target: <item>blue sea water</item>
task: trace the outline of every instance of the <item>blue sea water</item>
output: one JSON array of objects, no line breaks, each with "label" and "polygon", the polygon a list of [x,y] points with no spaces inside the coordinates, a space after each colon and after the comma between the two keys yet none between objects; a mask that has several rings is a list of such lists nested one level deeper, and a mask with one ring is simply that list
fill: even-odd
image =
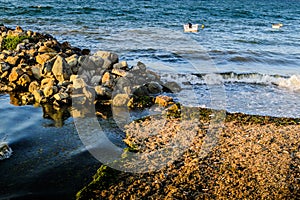
[{"label": "blue sea water", "polygon": [[[300,10],[300,0],[265,0],[257,1],[245,0],[241,1],[233,0],[198,1],[194,0],[150,0],[122,1],[116,0],[90,1],[84,0],[60,1],[50,0],[38,1],[34,0],[22,1],[0,0],[0,23],[13,28],[19,24],[22,28],[51,34],[61,42],[68,41],[73,46],[91,49],[93,53],[98,50],[105,50],[112,51],[118,54],[121,60],[125,60],[133,66],[138,60],[146,63],[147,67],[159,73],[165,81],[175,81],[183,87],[183,91],[173,96],[187,105],[209,107],[225,109],[231,112],[240,112],[252,114],[291,117],[300,117]],[[23,136],[18,134],[17,140],[15,134],[23,130],[27,130],[28,122],[21,122],[26,127],[17,129],[10,124],[19,119],[18,111],[25,110],[31,121],[40,123],[36,113],[43,112],[31,107],[20,108],[4,103],[0,104],[0,112],[10,116],[0,123],[9,124],[0,128],[0,140],[5,137],[14,144],[23,141]],[[183,33],[183,24],[190,23],[204,25],[204,29],[200,29],[198,33]],[[282,23],[283,27],[279,29],[272,29],[272,23]],[[9,95],[4,95],[0,98],[2,102],[9,102]],[[71,153],[75,147],[71,145],[67,148]],[[8,168],[13,164],[6,164]],[[25,158],[19,158],[24,162]]]}]

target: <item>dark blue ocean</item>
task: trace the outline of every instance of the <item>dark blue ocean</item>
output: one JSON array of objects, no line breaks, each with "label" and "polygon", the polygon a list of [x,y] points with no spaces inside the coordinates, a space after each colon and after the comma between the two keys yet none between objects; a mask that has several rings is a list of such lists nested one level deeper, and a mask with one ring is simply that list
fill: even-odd
[{"label": "dark blue ocean", "polygon": [[[127,1],[106,0],[98,1],[58,1],[50,0],[38,1],[34,0],[20,1],[0,0],[0,23],[13,28],[19,24],[22,28],[51,34],[61,42],[67,41],[73,46],[91,49],[92,53],[98,50],[112,51],[118,54],[121,60],[125,60],[132,66],[138,61],[144,62],[147,67],[160,74],[164,81],[176,81],[183,89],[180,93],[174,94],[174,98],[186,105],[225,109],[230,112],[287,117],[300,117],[300,0],[265,0],[257,1],[245,0],[241,1],[233,0],[198,1],[194,0],[170,1],[171,0]],[[87,157],[73,126],[72,118],[67,119],[62,129],[44,125],[52,122],[43,118],[42,109],[30,106],[16,107],[10,104],[9,95],[3,94],[0,98],[0,114],[1,112],[0,140],[10,143],[14,152],[10,158],[0,162],[0,199],[9,197],[40,193],[45,194],[49,186],[49,194],[59,191],[71,195],[85,183],[81,175],[87,173],[84,169],[92,163],[97,166],[97,161]],[[78,185],[69,180],[64,182],[65,176],[61,175],[58,186],[53,176],[60,167],[67,165],[78,174]],[[183,25],[189,22],[205,26],[196,33],[183,33]],[[74,164],[76,159],[81,159],[84,153],[85,165]],[[39,188],[35,182],[47,182],[48,178],[51,183]],[[274,23],[283,23],[282,27],[278,29],[271,28]],[[89,171],[91,176],[95,171],[96,167]],[[67,137],[69,142],[64,142]],[[16,166],[19,170],[13,170]]]}]

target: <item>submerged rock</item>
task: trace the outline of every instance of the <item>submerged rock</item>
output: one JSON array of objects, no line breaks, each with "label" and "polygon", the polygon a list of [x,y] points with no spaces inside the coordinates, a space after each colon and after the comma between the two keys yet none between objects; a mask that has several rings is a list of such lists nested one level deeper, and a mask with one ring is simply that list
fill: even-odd
[{"label": "submerged rock", "polygon": [[8,145],[7,143],[2,143],[4,142],[0,143],[0,160],[3,160],[10,157],[11,156],[13,151],[12,150]]}]

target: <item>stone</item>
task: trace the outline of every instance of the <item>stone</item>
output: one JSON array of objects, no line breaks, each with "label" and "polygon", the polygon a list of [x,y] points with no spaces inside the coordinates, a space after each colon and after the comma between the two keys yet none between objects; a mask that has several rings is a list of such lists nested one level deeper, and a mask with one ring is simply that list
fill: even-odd
[{"label": "stone", "polygon": [[113,79],[112,75],[108,72],[105,72],[103,76],[102,75],[102,80],[101,81],[102,85],[110,87],[114,86],[113,85]]},{"label": "stone", "polygon": [[69,94],[67,93],[61,92],[63,93],[58,93],[53,96],[55,99],[55,100],[60,101],[65,100],[63,99],[68,99],[69,98]]},{"label": "stone", "polygon": [[39,53],[54,53],[57,52],[53,49],[46,46],[41,46],[38,50]]},{"label": "stone", "polygon": [[123,61],[119,63],[115,63],[113,66],[114,69],[122,69],[126,70],[128,67],[128,65],[126,61]]},{"label": "stone", "polygon": [[159,84],[156,82],[151,82],[147,84],[147,88],[150,94],[157,94],[162,92],[163,87]]},{"label": "stone", "polygon": [[34,90],[32,94],[34,95],[34,98],[37,103],[40,103],[42,101],[43,97],[43,92],[40,90]]},{"label": "stone", "polygon": [[77,78],[73,80],[73,85],[74,89],[78,89],[86,87],[86,84],[83,78]]},{"label": "stone", "polygon": [[80,56],[78,59],[78,66],[84,69],[85,70],[92,70],[97,68],[97,64],[93,61],[94,60],[89,58],[91,57],[86,55],[84,56]]},{"label": "stone", "polygon": [[130,98],[128,94],[118,94],[113,98],[112,105],[115,106],[119,107],[123,106],[127,106],[128,101],[129,103]]},{"label": "stone", "polygon": [[42,66],[42,74],[44,75],[48,75],[46,74],[52,73],[52,68],[56,59],[56,57],[54,57],[44,63]]},{"label": "stone", "polygon": [[103,59],[104,61],[103,65],[102,66],[103,69],[108,70],[112,68],[112,62],[111,61],[107,59]]},{"label": "stone", "polygon": [[84,87],[82,91],[85,96],[86,97],[88,98],[86,99],[92,100],[94,96],[92,92],[88,87]]},{"label": "stone", "polygon": [[31,67],[32,75],[33,75],[35,79],[40,80],[42,77],[41,70],[41,66],[37,65]]},{"label": "stone", "polygon": [[175,92],[179,92],[183,89],[177,84],[179,83],[173,82],[168,82],[164,84],[163,83],[164,89],[164,91],[168,92],[177,93]]},{"label": "stone", "polygon": [[24,87],[30,84],[31,80],[29,76],[26,74],[22,74],[19,78],[17,82],[17,84],[23,86]]},{"label": "stone", "polygon": [[42,53],[44,54],[40,54],[35,57],[37,63],[41,64],[42,65],[46,62],[52,58],[57,54],[54,53]]},{"label": "stone", "polygon": [[78,55],[74,54],[71,56],[66,58],[67,63],[68,63],[71,68],[76,67],[78,62]]},{"label": "stone", "polygon": [[147,87],[144,85],[140,86],[134,86],[133,89],[133,94],[137,96],[149,96],[149,93]]},{"label": "stone", "polygon": [[9,70],[11,68],[9,64],[5,62],[1,62],[0,65],[0,72],[2,73]]},{"label": "stone", "polygon": [[95,86],[95,89],[94,87],[96,94],[97,96],[98,94],[98,96],[107,98],[111,99],[112,95],[112,90],[110,88],[103,86],[97,85],[99,86]]},{"label": "stone", "polygon": [[82,105],[86,103],[87,99],[85,95],[83,94],[72,94],[71,99],[72,97],[72,104],[75,105]]},{"label": "stone", "polygon": [[137,67],[139,67],[140,70],[145,71],[146,71],[146,65],[143,63],[139,61],[138,60]]},{"label": "stone", "polygon": [[28,89],[29,92],[32,93],[34,92],[32,91],[38,90],[40,86],[38,82],[36,81],[34,81],[30,83]]},{"label": "stone", "polygon": [[96,75],[97,76],[93,76],[90,82],[91,85],[94,86],[99,85],[101,80],[102,76]]},{"label": "stone", "polygon": [[64,82],[64,81],[69,79],[72,73],[68,64],[64,58],[58,55],[52,67],[52,73],[53,73],[55,77],[59,82],[60,83]]},{"label": "stone", "polygon": [[11,72],[9,76],[9,81],[12,82],[17,80],[20,76],[24,74],[24,72],[21,68],[15,67],[14,67]]},{"label": "stone", "polygon": [[17,32],[22,33],[23,31],[23,29],[19,26],[17,26],[15,30]]},{"label": "stone", "polygon": [[165,107],[171,103],[173,102],[173,98],[166,96],[165,96],[159,95],[161,96],[157,96],[155,99],[155,104],[158,104],[160,106]]},{"label": "stone", "polygon": [[105,51],[98,51],[93,55],[95,56],[99,56],[104,59],[107,59],[112,62],[110,63],[113,64],[118,63],[118,55],[111,52]]},{"label": "stone", "polygon": [[44,78],[43,80],[42,78],[41,85],[41,89],[43,89],[48,86],[54,86],[55,80],[52,78]]},{"label": "stone", "polygon": [[43,91],[43,92],[45,96],[45,97],[49,97],[56,93],[57,93],[58,89],[56,86],[46,86]]},{"label": "stone", "polygon": [[20,61],[20,57],[17,55],[15,56],[8,56],[6,60],[6,62],[12,66],[16,66],[19,62]]},{"label": "stone", "polygon": [[122,77],[126,76],[126,71],[121,69],[112,69],[112,73]]}]

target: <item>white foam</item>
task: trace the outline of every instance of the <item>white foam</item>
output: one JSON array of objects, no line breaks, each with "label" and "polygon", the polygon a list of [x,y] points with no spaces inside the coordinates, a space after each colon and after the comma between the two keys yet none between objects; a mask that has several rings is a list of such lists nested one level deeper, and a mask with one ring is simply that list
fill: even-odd
[{"label": "white foam", "polygon": [[300,91],[300,75],[293,75],[289,78],[282,78],[278,80],[278,86],[284,88],[286,88],[293,91]]}]

